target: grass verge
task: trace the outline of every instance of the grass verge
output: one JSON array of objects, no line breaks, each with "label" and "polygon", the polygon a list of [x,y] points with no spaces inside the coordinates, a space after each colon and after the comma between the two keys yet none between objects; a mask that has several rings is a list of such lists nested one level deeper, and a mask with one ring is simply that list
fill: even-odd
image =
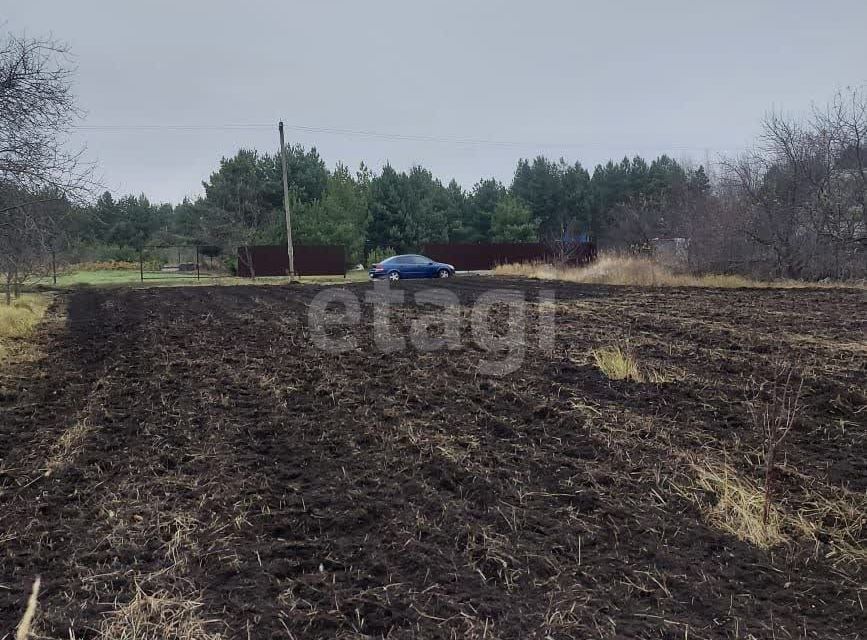
[{"label": "grass verge", "polygon": [[[63,288],[86,286],[106,287],[115,286],[146,287],[163,286],[228,285],[249,285],[286,284],[291,280],[285,276],[259,277],[255,279],[226,276],[215,277],[206,273],[202,273],[200,279],[188,273],[145,273],[145,280],[142,281],[138,267],[134,269],[115,268],[103,269],[73,270],[58,275],[56,287]],[[369,278],[366,271],[348,271],[346,277],[340,276],[302,276],[296,279],[302,283],[326,284],[365,281]],[[37,283],[38,286],[50,287],[52,281],[48,278]]]},{"label": "grass verge", "polygon": [[0,367],[26,358],[28,353],[32,350],[32,346],[26,339],[33,331],[42,319],[50,303],[50,299],[46,296],[35,294],[28,294],[15,299],[10,306],[0,301]]}]

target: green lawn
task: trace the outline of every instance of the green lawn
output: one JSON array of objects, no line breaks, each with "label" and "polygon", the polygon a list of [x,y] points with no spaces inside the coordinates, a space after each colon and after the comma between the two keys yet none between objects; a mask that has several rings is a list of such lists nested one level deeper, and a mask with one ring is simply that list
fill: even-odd
[{"label": "green lawn", "polygon": [[[259,277],[254,280],[230,276],[216,278],[204,275],[198,280],[194,274],[164,273],[146,273],[142,282],[139,270],[94,270],[90,271],[76,271],[57,275],[57,287],[64,288],[79,286],[176,286],[256,284],[260,285],[288,283],[290,279],[286,277]],[[298,279],[303,283],[337,283],[367,281],[367,271],[352,271],[347,273],[345,278],[338,276],[303,276]],[[51,278],[44,278],[34,284],[51,287],[52,282]]]}]

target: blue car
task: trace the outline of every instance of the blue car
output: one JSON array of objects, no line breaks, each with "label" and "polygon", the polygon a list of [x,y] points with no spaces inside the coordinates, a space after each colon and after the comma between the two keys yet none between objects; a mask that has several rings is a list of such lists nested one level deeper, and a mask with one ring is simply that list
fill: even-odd
[{"label": "blue car", "polygon": [[397,281],[401,279],[418,278],[449,278],[455,276],[455,268],[451,265],[434,261],[424,256],[411,254],[394,256],[371,266],[369,270],[370,279],[387,278],[392,281]]}]

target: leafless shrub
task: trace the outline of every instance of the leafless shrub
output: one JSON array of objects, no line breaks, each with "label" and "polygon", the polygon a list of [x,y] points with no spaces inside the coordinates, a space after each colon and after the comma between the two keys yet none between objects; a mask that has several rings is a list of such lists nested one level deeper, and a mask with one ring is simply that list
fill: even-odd
[{"label": "leafless shrub", "polygon": [[754,396],[749,405],[754,425],[763,436],[764,472],[764,503],[762,521],[767,528],[772,507],[773,487],[773,473],[776,456],[783,442],[793,426],[801,409],[800,401],[803,384],[803,377],[796,367],[786,361],[775,364],[774,376],[772,380],[754,384]]},{"label": "leafless shrub", "polygon": [[543,239],[543,243],[552,263],[560,266],[573,265],[584,265],[592,262],[596,255],[595,245],[591,243],[578,225],[571,224],[556,232],[549,232]]}]

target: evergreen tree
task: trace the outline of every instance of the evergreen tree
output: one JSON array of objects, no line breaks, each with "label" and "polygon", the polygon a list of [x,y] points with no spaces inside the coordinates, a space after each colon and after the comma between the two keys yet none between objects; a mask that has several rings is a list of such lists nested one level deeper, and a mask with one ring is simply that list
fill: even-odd
[{"label": "evergreen tree", "polygon": [[[348,265],[355,265],[363,259],[364,239],[365,228],[367,221],[367,206],[365,193],[352,177],[348,169],[343,165],[338,165],[329,177],[324,195],[320,200],[305,204],[299,203],[293,217],[293,240],[300,244],[327,245],[343,245]],[[285,224],[279,236],[279,242],[285,242]]]},{"label": "evergreen tree", "polygon": [[532,242],[538,240],[537,221],[533,219],[529,208],[514,196],[505,196],[497,205],[491,220],[491,233],[493,242]]},{"label": "evergreen tree", "polygon": [[508,193],[505,187],[494,178],[480,181],[474,187],[468,198],[467,215],[464,227],[466,235],[460,240],[474,243],[491,241],[491,220],[497,205]]},{"label": "evergreen tree", "polygon": [[689,172],[688,179],[688,189],[691,195],[695,197],[705,197],[709,195],[711,190],[710,181],[705,171],[704,167],[701,164],[696,170]]}]

